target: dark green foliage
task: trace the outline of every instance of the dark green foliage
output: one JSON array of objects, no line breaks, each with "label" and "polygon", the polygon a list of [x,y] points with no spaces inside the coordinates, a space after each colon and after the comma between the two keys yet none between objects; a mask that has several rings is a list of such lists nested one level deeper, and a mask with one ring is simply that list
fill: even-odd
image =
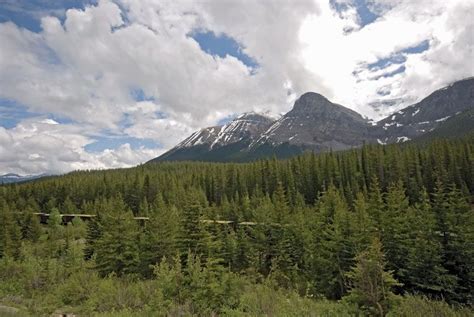
[{"label": "dark green foliage", "polygon": [[169,206],[157,201],[152,207],[150,214],[150,221],[147,221],[142,231],[140,242],[140,272],[143,276],[150,277],[153,271],[152,266],[161,262],[163,258],[172,259],[177,253],[177,242],[179,230],[179,217],[177,209],[173,206]]},{"label": "dark green foliage", "polygon": [[[34,315],[49,315],[58,308],[73,306],[74,311],[86,315],[115,311],[123,315],[207,315],[218,314],[241,315],[282,314],[286,316],[308,315],[315,309],[322,314],[350,315],[359,312],[381,314],[398,311],[405,315],[415,306],[410,294],[427,296],[419,303],[424,307],[433,300],[445,300],[451,305],[473,305],[474,219],[472,203],[474,190],[474,138],[454,141],[436,141],[428,145],[370,146],[339,153],[305,154],[286,161],[268,160],[244,164],[178,163],[147,164],[130,169],[103,171],[77,172],[36,182],[0,187],[0,302],[16,298]],[[400,296],[400,310],[387,288],[368,296],[363,279],[392,287],[392,292]],[[60,215],[72,213],[94,215],[81,221],[77,218],[65,227],[66,218]],[[40,225],[35,212],[46,212],[50,214],[47,224]],[[351,300],[338,304],[320,299],[339,300],[347,296]],[[453,313],[452,307],[439,305],[440,309]],[[387,271],[400,283],[394,283]]]},{"label": "dark green foliage", "polygon": [[95,247],[97,242],[101,236],[102,234],[102,230],[100,224],[100,220],[96,218],[90,220],[87,224],[86,233],[85,239],[86,245],[84,249],[84,259],[87,260],[91,259],[95,252]]},{"label": "dark green foliage", "polygon": [[102,233],[95,246],[96,258],[96,269],[102,276],[106,276],[111,273],[115,273],[119,276],[129,273],[137,273],[139,265],[138,223],[133,218],[131,211],[127,209],[121,197],[117,196],[108,202],[109,213],[105,214],[101,219],[101,225]]},{"label": "dark green foliage", "polygon": [[34,242],[38,241],[42,233],[42,230],[38,216],[34,215],[32,210],[28,207],[25,211],[21,226],[22,238]]},{"label": "dark green foliage", "polygon": [[400,285],[393,277],[391,272],[385,270],[385,261],[381,243],[378,238],[375,238],[368,249],[358,254],[356,258],[356,264],[347,275],[349,277],[351,287],[350,292],[345,299],[356,304],[369,315],[379,316],[381,317],[386,315],[392,305],[394,305],[395,295],[392,291],[394,286]]}]

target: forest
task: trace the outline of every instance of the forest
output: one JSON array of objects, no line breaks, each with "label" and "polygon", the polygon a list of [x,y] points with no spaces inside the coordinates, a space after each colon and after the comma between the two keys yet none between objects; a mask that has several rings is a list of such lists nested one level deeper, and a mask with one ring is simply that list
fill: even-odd
[{"label": "forest", "polygon": [[[267,159],[249,163],[231,163],[169,162],[144,164],[134,168],[98,171],[79,171],[26,183],[0,186],[0,315],[13,316],[50,316],[54,313],[69,313],[81,316],[474,316],[474,136],[456,140],[435,140],[425,144],[373,145],[342,152],[308,153],[286,160]],[[86,214],[92,217],[64,222],[61,214]],[[41,223],[37,213],[49,214],[47,223]]]}]

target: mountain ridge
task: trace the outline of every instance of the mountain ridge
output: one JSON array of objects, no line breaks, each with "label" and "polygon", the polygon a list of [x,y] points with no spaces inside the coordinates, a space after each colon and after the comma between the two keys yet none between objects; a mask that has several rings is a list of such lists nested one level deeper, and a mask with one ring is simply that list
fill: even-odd
[{"label": "mountain ridge", "polygon": [[45,177],[50,176],[52,175],[45,173],[43,173],[35,175],[21,175],[14,173],[7,173],[3,175],[0,175],[0,184],[9,184],[25,182]]},{"label": "mountain ridge", "polygon": [[[304,93],[296,100],[292,109],[276,120],[260,114],[252,113],[244,113],[225,125],[205,128],[194,133],[167,152],[149,162],[183,160],[222,161],[245,161],[274,155],[279,158],[285,158],[307,151],[321,152],[331,150],[343,150],[361,146],[365,143],[377,143],[381,144],[400,143],[416,139],[441,127],[446,120],[450,120],[474,108],[474,77],[469,77],[452,83],[433,92],[418,102],[394,113],[374,123],[353,110],[332,102],[324,96],[315,92]],[[469,115],[462,120],[464,126],[471,119]],[[248,120],[252,115],[254,120]]]}]

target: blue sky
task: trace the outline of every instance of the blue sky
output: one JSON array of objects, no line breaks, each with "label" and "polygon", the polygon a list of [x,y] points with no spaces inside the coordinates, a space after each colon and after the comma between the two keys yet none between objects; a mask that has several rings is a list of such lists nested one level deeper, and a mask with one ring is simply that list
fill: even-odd
[{"label": "blue sky", "polygon": [[[1,0],[0,5],[0,152],[3,159],[0,163],[0,172],[32,173],[68,171],[74,169],[132,166],[157,156],[200,128],[226,123],[245,111],[269,112],[275,116],[290,110],[296,97],[308,91],[314,91],[374,119],[414,102],[419,98],[452,81],[474,74],[473,65],[465,62],[474,59],[471,14],[474,4],[461,0],[434,2],[428,7],[417,1],[338,0],[260,1],[229,0],[224,7],[221,1],[194,2],[177,0],[172,2],[132,0]],[[374,103],[391,104],[390,108],[373,108]]]},{"label": "blue sky", "polygon": [[10,21],[23,28],[25,28],[33,32],[41,32],[41,17],[49,15],[53,15],[63,20],[65,12],[68,9],[74,8],[83,9],[87,5],[96,4],[98,0],[61,0],[57,1],[53,0],[2,0],[0,7],[0,23]]},{"label": "blue sky", "polygon": [[[97,4],[98,0],[65,0],[61,1],[45,0],[10,0],[0,7],[0,22],[13,22],[18,26],[36,33],[42,32],[41,17],[51,15],[56,16],[64,23],[65,13],[68,9],[83,9],[88,5]],[[213,31],[203,30],[195,30],[188,35],[195,40],[203,51],[212,56],[226,57],[228,55],[237,58],[254,72],[259,66],[255,59],[245,54],[242,46],[231,37],[223,33],[216,35]],[[13,100],[0,98],[0,126],[11,129],[24,119],[42,115],[61,123],[73,123],[73,121],[59,118],[51,113],[39,113],[29,111],[27,107]],[[143,139],[122,135],[114,135],[95,137],[95,141],[85,147],[86,151],[93,152],[98,152],[108,149],[114,149],[125,143],[129,143],[134,150],[141,147],[152,148],[160,147],[160,143],[149,139]],[[147,96],[142,88],[131,88],[129,94],[134,101],[155,101],[154,96]],[[216,124],[224,124],[232,120],[237,114],[233,114],[220,119]],[[48,58],[56,62],[60,62],[52,51]],[[121,128],[126,128],[126,117]]]},{"label": "blue sky", "polygon": [[255,60],[244,53],[242,46],[233,39],[225,34],[221,34],[217,35],[211,31],[197,31],[189,35],[198,42],[202,50],[211,55],[216,55],[220,57],[225,57],[226,55],[230,55],[237,58],[250,68],[254,69],[258,67],[258,64]]},{"label": "blue sky", "polygon": [[375,13],[370,10],[365,0],[355,0],[353,4],[346,2],[340,2],[336,0],[330,0],[331,4],[335,10],[341,13],[348,9],[352,6],[356,9],[358,16],[360,20],[360,25],[363,27],[375,21],[379,16]]}]

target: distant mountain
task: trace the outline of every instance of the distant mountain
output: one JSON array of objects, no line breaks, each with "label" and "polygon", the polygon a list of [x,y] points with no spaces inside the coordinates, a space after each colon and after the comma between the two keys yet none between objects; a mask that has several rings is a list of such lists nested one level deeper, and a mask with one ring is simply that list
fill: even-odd
[{"label": "distant mountain", "polygon": [[0,176],[0,185],[3,184],[7,184],[24,182],[33,180],[48,176],[50,176],[48,174],[30,175],[23,176],[13,173],[9,173]]},{"label": "distant mountain", "polygon": [[293,109],[276,121],[266,116],[254,113],[245,113],[226,125],[206,128],[196,132],[169,151],[152,161],[176,161],[189,160],[212,161],[246,161],[266,157],[286,158],[307,151],[320,152],[330,150],[341,150],[358,147],[365,143],[377,143],[382,144],[399,143],[422,138],[439,137],[452,135],[460,136],[473,130],[472,114],[474,107],[474,77],[456,82],[434,92],[419,102],[397,112],[374,124],[369,121],[356,112],[330,101],[322,95],[312,92],[305,93],[295,103]]}]

